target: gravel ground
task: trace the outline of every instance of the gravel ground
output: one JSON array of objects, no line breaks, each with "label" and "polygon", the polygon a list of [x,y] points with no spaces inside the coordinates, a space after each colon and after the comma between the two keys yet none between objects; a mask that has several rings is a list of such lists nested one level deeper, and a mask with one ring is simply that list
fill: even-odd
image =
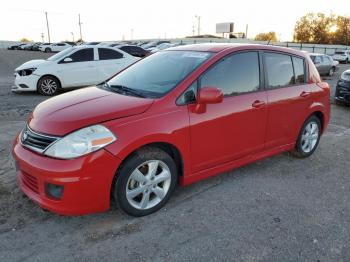
[{"label": "gravel ground", "polygon": [[[278,155],[184,188],[178,188],[169,203],[160,211],[144,218],[132,218],[113,207],[107,213],[76,217],[65,217],[42,211],[39,207],[22,195],[16,186],[14,169],[10,154],[11,142],[15,135],[23,126],[28,113],[40,102],[47,99],[34,93],[26,94],[14,94],[9,91],[13,81],[12,73],[15,67],[30,59],[47,58],[46,54],[34,52],[0,50],[0,230],[0,261],[143,261],[350,261],[350,160],[350,108],[332,105],[331,124],[321,140],[319,147],[313,156],[308,159],[299,160],[292,157],[287,153]],[[340,73],[350,65],[341,65],[340,69],[332,79],[326,79],[333,87]]]}]

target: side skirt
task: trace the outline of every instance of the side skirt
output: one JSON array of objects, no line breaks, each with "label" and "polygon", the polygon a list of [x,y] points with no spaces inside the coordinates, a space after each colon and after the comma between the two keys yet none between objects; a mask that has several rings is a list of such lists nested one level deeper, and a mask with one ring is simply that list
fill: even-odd
[{"label": "side skirt", "polygon": [[209,169],[203,170],[193,174],[186,176],[180,178],[180,185],[185,186],[201,180],[205,179],[209,177],[218,175],[224,172],[238,168],[247,164],[252,163],[265,158],[287,151],[293,150],[295,143],[291,143],[293,144],[288,144],[283,146],[267,150],[250,155],[244,157]]}]

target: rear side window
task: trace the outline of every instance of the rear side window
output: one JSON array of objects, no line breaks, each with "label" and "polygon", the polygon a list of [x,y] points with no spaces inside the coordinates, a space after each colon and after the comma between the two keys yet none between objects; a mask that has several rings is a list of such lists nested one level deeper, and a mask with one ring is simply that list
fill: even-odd
[{"label": "rear side window", "polygon": [[123,55],[119,52],[115,50],[104,48],[98,48],[99,58],[99,60],[104,60],[119,59],[123,57]]},{"label": "rear side window", "polygon": [[74,53],[73,54],[69,56],[73,61],[74,62],[80,62],[93,61],[94,59],[93,49],[91,48],[87,48],[85,49],[79,50]]},{"label": "rear side window", "polygon": [[265,61],[266,72],[268,81],[268,88],[273,89],[291,85],[295,84],[294,83],[294,77],[293,66],[291,56],[283,54],[275,53],[264,53]]},{"label": "rear side window", "polygon": [[236,95],[240,94],[259,90],[260,83],[259,68],[259,63],[258,52],[245,52],[232,55],[225,58],[213,67],[202,76],[200,82],[201,87],[215,87],[220,88],[225,96]]},{"label": "rear side window", "polygon": [[304,59],[295,57],[292,57],[294,69],[295,77],[296,84],[300,84],[305,83],[305,68]]}]

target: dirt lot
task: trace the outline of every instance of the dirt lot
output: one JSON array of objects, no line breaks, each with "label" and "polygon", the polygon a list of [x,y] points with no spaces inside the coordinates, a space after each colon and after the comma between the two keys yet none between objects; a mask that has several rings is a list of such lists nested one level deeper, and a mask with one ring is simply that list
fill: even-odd
[{"label": "dirt lot", "polygon": [[[267,159],[184,188],[177,189],[174,196],[165,208],[155,214],[141,218],[132,218],[113,207],[108,213],[77,217],[65,217],[45,212],[21,194],[16,186],[14,169],[10,153],[11,142],[16,134],[23,126],[28,113],[40,102],[46,98],[33,93],[29,94],[14,94],[10,92],[14,68],[27,60],[47,57],[47,55],[34,52],[0,50],[0,261],[130,261],[302,261],[350,261],[350,115],[350,108],[332,105],[331,124],[321,140],[319,148],[313,156],[304,160],[295,159],[286,153]],[[333,87],[340,73],[350,65],[341,65],[340,69],[333,78],[327,80]]]}]

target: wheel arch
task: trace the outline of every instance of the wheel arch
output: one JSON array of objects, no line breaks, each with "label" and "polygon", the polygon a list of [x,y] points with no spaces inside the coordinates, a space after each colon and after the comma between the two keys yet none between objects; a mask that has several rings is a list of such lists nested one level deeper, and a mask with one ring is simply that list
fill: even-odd
[{"label": "wheel arch", "polygon": [[169,155],[174,161],[177,167],[179,176],[178,178],[180,181],[183,179],[184,173],[184,165],[183,156],[182,156],[180,151],[176,146],[171,143],[162,141],[163,142],[150,142],[142,145],[128,153],[124,158],[120,159],[121,160],[120,164],[117,169],[113,178],[110,188],[110,195],[111,199],[113,199],[112,195],[113,195],[114,188],[116,183],[115,183],[119,176],[119,172],[123,165],[125,163],[132,157],[133,157],[135,153],[141,149],[148,147],[152,147],[160,149],[164,151],[169,154]]},{"label": "wheel arch", "polygon": [[45,77],[52,77],[56,79],[57,79],[59,86],[59,88],[62,88],[62,83],[60,79],[56,76],[51,74],[45,74],[43,75],[38,79],[36,87],[38,91],[38,89],[40,80]]}]

